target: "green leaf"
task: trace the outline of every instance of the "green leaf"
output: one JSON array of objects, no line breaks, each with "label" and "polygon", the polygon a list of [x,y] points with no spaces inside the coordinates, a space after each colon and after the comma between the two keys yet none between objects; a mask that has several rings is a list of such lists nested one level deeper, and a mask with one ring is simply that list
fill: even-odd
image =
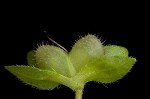
[{"label": "green leaf", "polygon": [[76,79],[83,80],[83,82],[95,81],[103,83],[109,83],[114,82],[120,79],[126,75],[131,69],[134,64],[135,64],[136,60],[135,58],[116,56],[111,56],[113,57],[104,57],[94,60],[96,61],[90,62],[92,63],[88,65],[77,74]]},{"label": "green leaf", "polygon": [[103,56],[104,54],[103,46],[101,42],[96,36],[92,35],[88,35],[84,37],[83,37],[76,42],[69,54],[69,57],[73,65],[78,72],[87,64],[88,64],[88,62],[95,58],[97,58]]},{"label": "green leaf", "polygon": [[35,53],[36,59],[36,61],[38,65],[38,68],[43,69],[45,69],[49,70],[54,71],[65,76],[70,77],[74,76],[76,71],[75,70],[70,61],[68,58],[68,56],[66,52],[62,49],[58,47],[47,45],[42,45],[44,46],[40,46],[36,51],[36,55]]},{"label": "green leaf", "polygon": [[108,45],[110,46],[106,46],[104,47],[105,55],[106,56],[121,56],[128,57],[128,51],[125,47],[114,45]]},{"label": "green leaf", "polygon": [[35,54],[35,50],[32,50],[28,52],[27,55],[27,62],[29,66],[36,66]]},{"label": "green leaf", "polygon": [[41,70],[37,68],[29,66],[5,66],[6,69],[13,74],[18,78],[25,83],[26,83],[33,86],[34,87],[39,88],[37,89],[47,90],[51,90],[58,86],[59,84],[50,80],[49,74],[45,71],[43,70]]}]

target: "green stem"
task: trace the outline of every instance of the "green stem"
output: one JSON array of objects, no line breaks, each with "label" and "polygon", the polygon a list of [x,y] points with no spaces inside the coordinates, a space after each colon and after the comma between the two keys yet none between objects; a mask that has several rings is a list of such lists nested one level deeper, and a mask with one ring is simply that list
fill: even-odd
[{"label": "green stem", "polygon": [[75,99],[82,99],[82,97],[84,86],[81,88],[77,88],[79,89],[75,90]]}]

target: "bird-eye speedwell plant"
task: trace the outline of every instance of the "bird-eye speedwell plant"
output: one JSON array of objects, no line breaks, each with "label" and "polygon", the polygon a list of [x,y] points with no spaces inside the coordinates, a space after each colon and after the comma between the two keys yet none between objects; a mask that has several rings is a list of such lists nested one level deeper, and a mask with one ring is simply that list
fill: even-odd
[{"label": "bird-eye speedwell plant", "polygon": [[84,86],[87,82],[93,81],[103,83],[105,84],[114,82],[124,77],[131,69],[135,63],[136,59],[132,57],[128,56],[128,51],[125,47],[114,45],[103,45],[103,43],[94,35],[89,34],[85,36],[80,38],[73,46],[70,52],[68,52],[62,47],[47,44],[39,46],[38,48],[27,53],[27,57],[28,65],[19,65],[5,66],[6,69],[18,78],[23,82],[27,84],[42,90],[51,90],[59,86],[60,85],[64,85],[75,91],[75,99],[82,99],[82,95]]}]

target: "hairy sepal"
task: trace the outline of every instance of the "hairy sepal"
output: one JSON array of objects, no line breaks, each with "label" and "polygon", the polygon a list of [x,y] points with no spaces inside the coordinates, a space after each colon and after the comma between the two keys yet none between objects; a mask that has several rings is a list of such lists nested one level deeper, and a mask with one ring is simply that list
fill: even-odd
[{"label": "hairy sepal", "polygon": [[125,47],[114,45],[108,45],[110,46],[105,46],[104,49],[105,56],[117,56],[128,57],[128,51]]},{"label": "hairy sepal", "polygon": [[36,63],[35,54],[35,50],[32,50],[28,52],[27,55],[27,62],[29,66],[36,66],[37,64]]},{"label": "hairy sepal", "polygon": [[42,70],[39,69],[34,67],[29,66],[25,66],[21,65],[23,66],[5,66],[6,69],[18,78],[25,83],[29,84],[30,85],[39,89],[46,90],[51,90],[55,88],[60,84],[51,80],[50,76],[52,73],[51,74],[46,71]]},{"label": "hairy sepal", "polygon": [[74,76],[76,71],[75,70],[70,61],[68,57],[68,54],[62,49],[58,47],[47,45],[42,45],[44,46],[40,46],[36,51],[36,52],[35,56],[38,67],[38,68],[47,70],[54,71],[67,77],[71,77]]},{"label": "hairy sepal", "polygon": [[91,59],[100,57],[104,55],[104,53],[103,46],[101,42],[96,36],[92,35],[88,35],[84,37],[83,37],[76,42],[69,54],[69,57],[73,65],[77,71],[78,72],[85,66],[86,66]]},{"label": "hairy sepal", "polygon": [[76,78],[80,80],[84,80],[81,82],[97,81],[97,82],[106,83],[111,83],[116,81],[120,79],[126,75],[131,69],[135,63],[136,61],[136,59],[134,58],[117,56],[113,56],[111,57],[104,57],[97,59],[94,60],[84,68],[77,74]]}]

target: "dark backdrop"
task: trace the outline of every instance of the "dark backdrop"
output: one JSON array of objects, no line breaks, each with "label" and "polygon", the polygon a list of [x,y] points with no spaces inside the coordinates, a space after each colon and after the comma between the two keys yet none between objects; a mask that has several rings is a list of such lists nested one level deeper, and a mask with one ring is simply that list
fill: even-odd
[{"label": "dark backdrop", "polygon": [[87,15],[77,14],[67,14],[62,13],[55,16],[50,12],[48,17],[45,13],[35,14],[30,14],[26,15],[26,13],[16,12],[11,13],[11,11],[7,15],[2,18],[0,36],[0,58],[1,56],[0,65],[0,94],[6,98],[10,96],[12,98],[22,98],[20,97],[29,98],[40,98],[44,99],[45,98],[54,99],[58,98],[67,99],[74,99],[74,93],[68,88],[62,85],[59,89],[55,89],[51,91],[43,91],[36,89],[32,88],[22,83],[14,76],[4,69],[4,66],[10,65],[23,64],[27,64],[26,59],[26,53],[30,50],[34,49],[40,42],[48,42],[52,45],[52,42],[48,40],[46,36],[43,31],[47,31],[49,37],[53,39],[60,44],[70,51],[72,46],[79,37],[79,36],[83,36],[88,33],[97,35],[105,40],[105,44],[114,44],[126,47],[129,51],[129,55],[137,58],[137,62],[129,74],[124,77],[124,78],[113,84],[111,84],[106,87],[101,84],[91,82],[86,84],[84,91],[83,99],[90,99],[113,98],[127,98],[139,96],[146,97],[148,88],[146,70],[147,65],[145,61],[146,61],[146,52],[148,39],[146,34],[150,32],[145,29],[147,28],[146,21],[143,16],[142,18],[132,13],[127,14],[121,13],[123,14],[110,13],[106,15],[105,14],[99,15],[99,13],[95,15],[96,14],[91,14],[87,13]]}]

